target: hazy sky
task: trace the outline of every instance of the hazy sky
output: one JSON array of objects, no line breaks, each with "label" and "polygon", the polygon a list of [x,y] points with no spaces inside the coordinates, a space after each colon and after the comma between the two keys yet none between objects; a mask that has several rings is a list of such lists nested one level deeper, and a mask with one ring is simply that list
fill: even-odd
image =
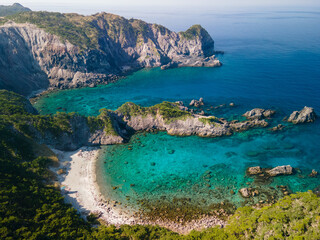
[{"label": "hazy sky", "polygon": [[103,11],[111,12],[112,11],[154,11],[158,9],[162,11],[166,10],[170,12],[185,9],[190,11],[195,10],[227,10],[231,9],[233,10],[247,8],[275,8],[283,10],[287,8],[299,10],[300,9],[312,9],[317,8],[319,11],[320,5],[320,0],[152,0],[106,0],[102,1],[96,0],[44,0],[0,0],[0,4],[7,5],[18,2],[25,6],[29,7],[33,10],[42,10],[66,12],[75,12],[87,14]]}]

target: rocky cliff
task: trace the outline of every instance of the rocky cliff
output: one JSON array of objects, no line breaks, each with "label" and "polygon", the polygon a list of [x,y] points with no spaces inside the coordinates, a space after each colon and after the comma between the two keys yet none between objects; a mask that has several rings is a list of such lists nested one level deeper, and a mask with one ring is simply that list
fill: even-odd
[{"label": "rocky cliff", "polygon": [[[183,110],[186,108],[180,103],[176,103],[164,102],[151,107],[144,108],[132,103],[127,103],[122,106],[115,112],[120,119],[116,120],[125,122],[127,133],[131,130],[138,131],[146,131],[155,130],[166,131],[168,134],[173,135],[185,136],[196,135],[202,137],[217,137],[231,135],[235,132],[239,132],[258,127],[265,127],[269,124],[263,119],[249,119],[246,121],[233,121],[229,122],[222,118],[218,118],[214,116],[203,116],[191,113],[187,110]],[[265,111],[272,111],[270,110],[262,110]]]},{"label": "rocky cliff", "polygon": [[85,86],[93,86],[100,83],[107,83],[113,80],[117,76],[146,67],[164,66],[168,64],[179,66],[208,66],[212,67],[221,65],[214,55],[214,42],[206,30],[199,25],[193,26],[185,32],[175,33],[162,26],[155,24],[149,24],[140,20],[133,19],[129,20],[113,14],[101,13],[90,16],[83,16],[75,14],[66,14],[42,12],[26,12],[17,15],[6,17],[7,22],[0,27],[0,87],[18,92],[25,95],[40,89],[53,88],[71,88]]},{"label": "rocky cliff", "polygon": [[132,135],[138,131],[166,131],[168,134],[182,136],[196,135],[202,137],[216,137],[232,135],[234,133],[248,130],[256,127],[263,128],[269,125],[268,120],[276,111],[256,108],[244,114],[247,119],[242,121],[235,120],[229,121],[213,116],[205,116],[196,114],[181,102],[165,102],[149,107],[142,107],[130,102],[124,104],[115,111],[104,109],[100,109],[100,115],[95,117],[88,117],[82,116],[76,113],[58,113],[54,115],[39,115],[27,99],[18,94],[4,90],[0,90],[0,120],[0,129],[12,129],[13,131],[34,139],[39,143],[49,145],[60,150],[74,150],[80,147],[85,146],[116,144],[128,141]]}]

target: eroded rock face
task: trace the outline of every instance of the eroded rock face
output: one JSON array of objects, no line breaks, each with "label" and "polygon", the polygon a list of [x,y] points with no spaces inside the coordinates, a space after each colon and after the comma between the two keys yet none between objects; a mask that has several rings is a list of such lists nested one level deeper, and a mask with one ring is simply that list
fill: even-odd
[{"label": "eroded rock face", "polygon": [[268,118],[272,116],[275,112],[274,110],[267,110],[259,108],[256,108],[249,111],[242,115],[248,119],[259,119]]},{"label": "eroded rock face", "polygon": [[305,106],[301,111],[294,111],[289,117],[287,121],[290,122],[292,122],[294,124],[305,123],[314,122],[316,118],[317,117],[315,112],[313,108]]},{"label": "eroded rock face", "polygon": [[247,130],[251,128],[260,127],[265,127],[269,124],[263,120],[250,120],[243,122],[231,123],[223,119],[217,119],[217,121],[213,123],[206,122],[205,120],[210,119],[210,115],[209,117],[193,114],[185,119],[179,120],[165,121],[162,116],[158,114],[154,115],[149,114],[146,116],[136,116],[126,117],[120,116],[128,126],[130,128],[136,131],[147,131],[154,130],[167,131],[168,134],[175,135],[186,136],[193,135],[197,135],[201,137],[216,137],[232,135],[235,132],[243,131]]},{"label": "eroded rock face", "polygon": [[[182,33],[176,33],[156,24],[148,24],[141,21],[145,28],[143,32],[137,35],[133,29],[138,20],[131,21],[112,14],[100,13],[91,17],[96,30],[100,33],[97,49],[83,49],[67,41],[61,40],[58,36],[50,34],[32,24],[20,24],[9,22],[0,27],[0,87],[14,91],[27,96],[33,91],[50,87],[59,89],[92,86],[103,83],[114,81],[117,76],[146,67],[158,67],[169,68],[175,66],[205,66],[212,67],[222,65],[214,56],[214,42],[210,36],[201,26],[196,27],[200,33],[187,39]],[[110,24],[122,24],[119,28],[127,26],[129,30],[125,32],[110,33]],[[83,15],[83,21],[89,21]]]},{"label": "eroded rock face", "polygon": [[293,173],[293,169],[290,165],[287,165],[283,166],[279,166],[265,172],[268,174],[273,177],[275,176],[282,175],[291,175]]}]

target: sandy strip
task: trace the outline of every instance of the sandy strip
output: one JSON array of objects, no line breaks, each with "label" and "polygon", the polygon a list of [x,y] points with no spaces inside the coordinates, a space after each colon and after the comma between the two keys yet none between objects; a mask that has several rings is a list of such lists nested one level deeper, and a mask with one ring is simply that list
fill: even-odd
[{"label": "sandy strip", "polygon": [[99,148],[83,147],[76,151],[70,152],[65,152],[54,149],[51,150],[58,156],[60,162],[60,166],[55,168],[51,168],[52,171],[56,172],[60,169],[64,170],[64,174],[57,175],[57,179],[60,184],[65,187],[65,190],[61,190],[66,202],[71,204],[84,217],[90,213],[97,213],[105,223],[119,226],[125,224],[132,225],[136,224],[145,225],[158,225],[164,227],[181,234],[186,234],[193,230],[200,230],[218,225],[224,225],[225,222],[215,217],[208,217],[190,222],[191,223],[181,224],[169,221],[157,221],[153,222],[145,220],[141,217],[134,217],[111,204],[106,201],[99,191],[99,187],[96,182],[96,170],[95,172],[96,161],[99,154]]},{"label": "sandy strip", "polygon": [[58,175],[58,180],[61,185],[65,187],[65,190],[61,190],[66,202],[71,204],[83,217],[91,213],[89,212],[98,214],[102,220],[103,220],[108,224],[112,224],[118,226],[124,224],[133,224],[135,221],[119,209],[115,208],[106,202],[100,192],[96,182],[95,165],[99,152],[98,148],[83,147],[76,151],[70,152],[65,152],[53,149],[52,150],[57,156],[60,162],[60,167],[51,169],[56,172],[60,169],[63,169],[66,173]]}]

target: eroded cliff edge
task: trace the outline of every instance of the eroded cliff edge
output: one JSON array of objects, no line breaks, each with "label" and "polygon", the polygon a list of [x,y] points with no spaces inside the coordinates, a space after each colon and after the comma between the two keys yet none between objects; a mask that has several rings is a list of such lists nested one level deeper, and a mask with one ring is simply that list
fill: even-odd
[{"label": "eroded cliff edge", "polygon": [[177,33],[157,24],[149,24],[143,21],[134,19],[129,20],[113,14],[101,13],[90,16],[84,16],[76,14],[66,14],[43,12],[27,12],[7,17],[3,20],[0,29],[0,88],[11,90],[27,96],[32,92],[40,89],[55,88],[63,89],[95,85],[112,81],[118,76],[146,67],[199,66],[220,67],[221,63],[215,58],[214,41],[206,30],[199,25],[194,25],[186,31]]}]

